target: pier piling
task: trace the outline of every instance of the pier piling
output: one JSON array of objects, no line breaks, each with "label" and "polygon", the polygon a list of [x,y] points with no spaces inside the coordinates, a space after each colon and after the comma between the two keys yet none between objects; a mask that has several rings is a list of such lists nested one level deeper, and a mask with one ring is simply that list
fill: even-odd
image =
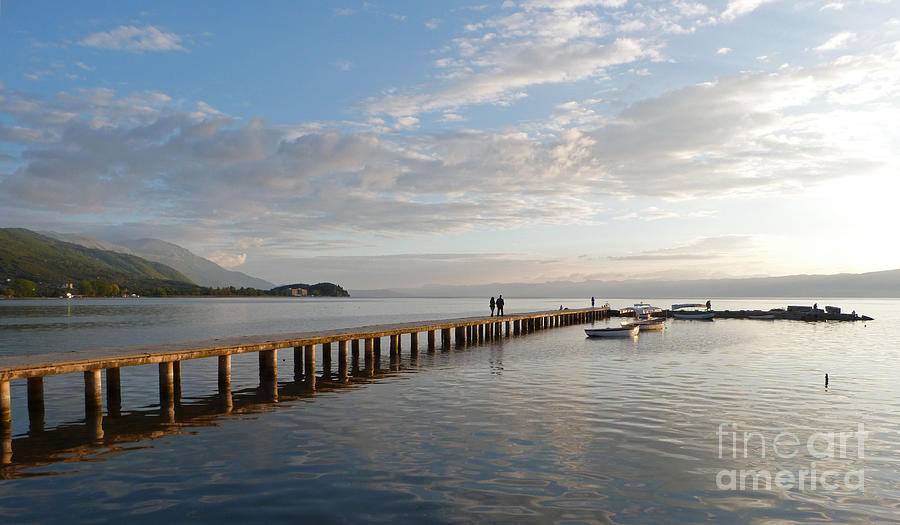
[{"label": "pier piling", "polygon": [[316,386],[315,367],[315,345],[304,345],[304,352],[305,382],[308,389],[315,390]]},{"label": "pier piling", "polygon": [[117,417],[121,416],[121,380],[119,368],[107,368],[105,371],[107,395],[107,411],[110,416]]},{"label": "pier piling", "polygon": [[102,411],[102,396],[101,373],[99,368],[94,370],[88,370],[84,372],[85,394],[85,405],[86,413],[89,414]]},{"label": "pier piling", "polygon": [[348,343],[346,340],[338,341],[338,379],[342,382],[348,382],[349,380],[347,363],[348,365]]},{"label": "pier piling", "polygon": [[27,398],[29,417],[34,420],[37,417],[43,419],[44,407],[44,390],[43,377],[39,376],[37,377],[31,377],[27,379]]}]

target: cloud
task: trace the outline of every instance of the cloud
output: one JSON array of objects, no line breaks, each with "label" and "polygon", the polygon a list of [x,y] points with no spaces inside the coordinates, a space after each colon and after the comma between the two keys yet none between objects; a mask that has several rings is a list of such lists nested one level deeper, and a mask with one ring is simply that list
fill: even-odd
[{"label": "cloud", "polygon": [[82,62],[78,61],[74,63],[77,67],[85,71],[94,71],[96,67],[92,67],[85,64]]},{"label": "cloud", "polygon": [[727,22],[732,21],[739,17],[750,13],[754,11],[762,5],[773,2],[775,0],[730,0],[725,9],[720,16],[722,20]]},{"label": "cloud", "polygon": [[721,47],[723,48],[719,48],[716,52],[717,55],[724,55],[729,53],[733,50],[732,49],[727,47]]},{"label": "cloud", "polygon": [[173,33],[166,33],[151,25],[142,27],[130,26],[120,26],[109,31],[92,33],[79,42],[83,46],[132,52],[157,51],[186,51],[181,45],[181,37]]},{"label": "cloud", "polygon": [[206,258],[225,268],[232,268],[243,265],[247,259],[247,253],[233,254],[235,253],[229,253],[222,251],[215,251],[205,255]]},{"label": "cloud", "polygon": [[623,261],[703,260],[716,259],[729,257],[744,256],[751,252],[756,244],[753,236],[745,235],[728,235],[724,236],[702,238],[685,245],[642,252],[638,254],[607,257],[611,260]]},{"label": "cloud", "polygon": [[[70,223],[99,212],[119,230],[150,229],[198,239],[206,252],[242,253],[250,250],[236,247],[237,239],[266,239],[261,249],[293,256],[306,250],[366,245],[376,238],[394,238],[550,224],[596,224],[611,198],[699,199],[764,192],[797,193],[828,180],[898,170],[900,161],[889,132],[900,118],[895,102],[900,93],[900,43],[891,43],[866,54],[843,56],[809,68],[791,67],[772,72],[742,72],[635,101],[617,113],[597,114],[594,100],[561,103],[549,117],[496,131],[456,130],[426,134],[399,133],[382,122],[356,125],[303,123],[293,126],[274,125],[260,118],[236,119],[198,100],[191,107],[160,92],[121,93],[107,88],[84,89],[47,96],[0,87],[0,139],[4,151],[16,151],[17,159],[0,165],[0,207],[5,217],[29,217],[38,222]],[[662,207],[645,213],[662,217],[671,211]],[[419,125],[409,113],[398,124]]]},{"label": "cloud", "polygon": [[838,50],[846,48],[849,43],[853,42],[856,38],[856,34],[848,31],[844,31],[836,34],[831,37],[824,43],[813,49],[818,52],[825,52]]},{"label": "cloud", "polygon": [[641,58],[655,55],[652,50],[644,48],[640,41],[632,39],[619,39],[605,45],[598,45],[590,43],[549,43],[525,46],[513,45],[504,47],[501,53],[484,59],[494,67],[464,76],[442,90],[427,94],[392,94],[370,102],[366,108],[372,113],[382,113],[394,116],[407,116],[421,113],[454,109],[473,104],[508,104],[517,99],[526,96],[523,90],[531,86],[550,83],[573,82],[598,75],[607,67],[632,62]]}]

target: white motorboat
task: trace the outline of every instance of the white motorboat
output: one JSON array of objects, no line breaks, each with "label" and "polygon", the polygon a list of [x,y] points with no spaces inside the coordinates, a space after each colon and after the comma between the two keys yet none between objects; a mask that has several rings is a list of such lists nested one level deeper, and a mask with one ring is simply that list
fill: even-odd
[{"label": "white motorboat", "polygon": [[588,337],[626,337],[637,336],[640,330],[640,326],[630,326],[626,327],[621,327],[598,328],[590,329],[584,329],[585,332]]},{"label": "white motorboat", "polygon": [[663,330],[665,327],[665,318],[657,318],[651,317],[651,313],[663,312],[662,308],[657,307],[644,303],[637,303],[629,310],[633,310],[634,315],[633,319],[621,323],[623,327],[632,326],[638,326],[643,330]]}]

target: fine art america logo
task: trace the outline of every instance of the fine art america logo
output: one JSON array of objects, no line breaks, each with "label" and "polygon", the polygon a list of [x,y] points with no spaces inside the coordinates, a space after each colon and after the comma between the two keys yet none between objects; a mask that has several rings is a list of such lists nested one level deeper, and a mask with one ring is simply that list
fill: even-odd
[{"label": "fine art america logo", "polygon": [[806,433],[781,431],[766,433],[739,429],[737,424],[720,424],[716,433],[718,440],[718,458],[747,459],[770,459],[785,460],[811,458],[807,467],[792,469],[778,468],[773,470],[759,469],[723,469],[716,474],[716,486],[722,490],[766,490],[779,489],[784,490],[819,491],[851,490],[864,491],[865,469],[840,470],[817,468],[817,461],[833,463],[829,460],[863,459],[865,455],[865,440],[867,433],[860,422],[856,431],[840,432],[818,432]]}]

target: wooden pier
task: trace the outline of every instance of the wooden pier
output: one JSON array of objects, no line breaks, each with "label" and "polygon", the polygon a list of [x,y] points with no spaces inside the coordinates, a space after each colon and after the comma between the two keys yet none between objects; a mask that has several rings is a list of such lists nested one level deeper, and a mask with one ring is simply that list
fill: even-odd
[{"label": "wooden pier", "polygon": [[[121,412],[121,368],[129,366],[158,365],[160,410],[165,412],[174,420],[175,403],[181,396],[181,361],[215,357],[218,361],[218,394],[227,406],[231,400],[231,355],[255,352],[259,355],[259,386],[271,402],[278,401],[277,352],[281,349],[293,349],[293,380],[303,382],[306,389],[315,390],[317,381],[315,357],[317,344],[321,347],[323,381],[349,383],[348,348],[355,368],[359,364],[360,348],[364,353],[364,375],[372,376],[380,356],[382,338],[387,338],[392,360],[399,358],[405,338],[411,355],[419,351],[419,334],[425,334],[424,348],[430,352],[474,345],[555,327],[591,322],[609,317],[610,308],[589,308],[585,309],[535,312],[498,316],[448,319],[331,330],[122,347],[0,358],[0,464],[10,464],[12,455],[10,380],[27,380],[28,413],[33,423],[44,419],[44,376],[74,373],[84,373],[85,419],[96,439],[102,439],[103,392],[102,383],[105,370],[107,415],[116,416]],[[334,346],[337,347],[337,370],[334,365]]]}]

